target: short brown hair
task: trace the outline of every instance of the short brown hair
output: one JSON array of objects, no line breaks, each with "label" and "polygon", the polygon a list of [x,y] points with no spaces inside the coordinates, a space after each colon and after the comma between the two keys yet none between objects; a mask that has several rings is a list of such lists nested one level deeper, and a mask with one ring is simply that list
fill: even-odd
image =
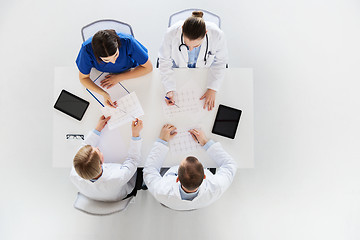
[{"label": "short brown hair", "polygon": [[192,16],[186,19],[183,25],[183,35],[190,39],[191,40],[195,40],[200,38],[203,39],[206,33],[206,27],[204,19],[202,18],[203,14],[203,12],[199,11],[194,11],[193,13],[192,11]]},{"label": "short brown hair", "polygon": [[186,163],[187,164],[181,164],[178,169],[178,177],[180,182],[182,186],[191,191],[194,190],[200,186],[204,178],[204,170],[203,165],[199,162],[197,158],[192,156],[190,156],[185,159]]},{"label": "short brown hair", "polygon": [[100,157],[98,153],[94,151],[91,145],[86,145],[79,150],[75,156],[73,161],[74,167],[76,171],[79,176],[85,179],[93,179],[100,175],[101,171],[101,161]]},{"label": "short brown hair", "polygon": [[116,30],[109,29],[107,30],[101,30],[96,33],[93,37],[91,43],[95,58],[99,63],[102,61],[100,57],[108,57],[114,55],[119,47],[121,46],[120,38],[115,31]]}]

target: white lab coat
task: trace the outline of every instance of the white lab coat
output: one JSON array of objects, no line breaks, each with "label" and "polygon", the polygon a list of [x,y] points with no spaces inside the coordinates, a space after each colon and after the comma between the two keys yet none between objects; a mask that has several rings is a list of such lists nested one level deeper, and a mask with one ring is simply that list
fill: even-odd
[{"label": "white lab coat", "polygon": [[[128,156],[123,164],[113,163],[103,163],[103,172],[101,177],[94,182],[81,178],[76,172],[73,166],[70,175],[70,179],[72,182],[78,189],[81,193],[89,198],[100,201],[117,201],[126,197],[135,187],[137,165],[141,162],[141,148],[142,140],[134,140],[130,139],[130,146],[128,152]],[[96,148],[100,137],[91,131],[87,136],[84,142],[84,145],[90,145]]]},{"label": "white lab coat", "polygon": [[[206,36],[202,43],[196,65],[196,67],[203,68],[210,68],[207,85],[207,88],[218,91],[221,85],[225,75],[225,68],[228,61],[228,54],[226,42],[224,34],[214,23],[206,22],[206,26],[208,38],[208,51],[206,57],[207,60],[205,64],[204,58],[206,50]],[[173,67],[178,68],[183,68],[187,67],[188,59],[188,52],[185,46],[181,47],[181,53],[178,48],[181,44],[181,38],[183,21],[180,21],[169,27],[163,39],[159,52],[159,68],[162,82],[166,93],[170,91],[176,91],[176,83],[173,77]]]},{"label": "white lab coat", "polygon": [[170,208],[177,210],[191,210],[205,207],[211,204],[221,197],[221,196],[230,185],[235,175],[237,167],[235,162],[231,156],[224,151],[220,143],[215,143],[208,148],[207,152],[212,159],[219,165],[219,168],[214,176],[209,170],[205,169],[205,173],[206,177],[200,185],[198,195],[191,201],[181,199],[179,187],[180,187],[180,181],[176,182],[178,170],[179,166],[175,166],[169,169],[162,178],[159,172],[163,162],[169,149],[167,146],[159,142],[155,142],[151,151],[146,161],[144,169],[144,180],[150,193],[161,203]]}]

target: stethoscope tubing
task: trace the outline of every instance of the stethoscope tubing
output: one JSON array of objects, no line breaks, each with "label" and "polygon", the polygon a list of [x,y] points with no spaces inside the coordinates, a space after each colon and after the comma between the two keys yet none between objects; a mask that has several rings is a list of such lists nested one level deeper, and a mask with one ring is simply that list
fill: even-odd
[{"label": "stethoscope tubing", "polygon": [[[207,59],[206,57],[208,52],[208,36],[206,33],[205,38],[206,36],[206,49],[204,57],[205,66],[206,65]],[[179,50],[181,53],[181,47],[185,46],[187,49],[188,50],[189,50],[188,46],[183,42],[183,32],[181,35],[181,44],[179,46]]]}]

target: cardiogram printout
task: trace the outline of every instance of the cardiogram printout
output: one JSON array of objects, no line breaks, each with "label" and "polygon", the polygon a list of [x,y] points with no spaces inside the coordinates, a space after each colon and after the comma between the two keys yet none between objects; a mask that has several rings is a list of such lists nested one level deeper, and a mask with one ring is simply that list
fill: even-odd
[{"label": "cardiogram printout", "polygon": [[190,153],[198,150],[201,149],[201,146],[197,141],[196,142],[188,131],[189,130],[193,128],[188,128],[190,129],[178,129],[176,130],[177,134],[174,138],[169,141],[169,147],[172,154],[181,154]]},{"label": "cardiogram printout", "polygon": [[178,107],[174,105],[167,105],[164,100],[163,105],[163,109],[164,113],[167,118],[173,118],[178,116],[182,114],[187,114],[188,116],[197,115],[202,109],[202,101],[200,100],[201,94],[201,89],[195,86],[191,88],[188,87],[180,89],[179,90],[174,92],[175,93],[174,97],[176,105],[180,106]]},{"label": "cardiogram printout", "polygon": [[118,100],[117,101],[117,108],[110,107],[108,106],[102,107],[102,112],[105,117],[111,116],[111,117],[107,124],[110,130],[130,122],[134,120],[139,117],[144,115],[144,112],[135,92],[131,92],[131,93],[126,95]]}]

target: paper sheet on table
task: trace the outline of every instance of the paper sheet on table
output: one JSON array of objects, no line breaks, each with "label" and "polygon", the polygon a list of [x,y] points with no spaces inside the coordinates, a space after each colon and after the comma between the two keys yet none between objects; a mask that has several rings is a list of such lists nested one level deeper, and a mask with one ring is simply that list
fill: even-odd
[{"label": "paper sheet on table", "polygon": [[174,138],[169,141],[169,147],[172,154],[181,154],[190,153],[198,150],[201,149],[201,145],[197,142],[196,142],[188,131],[189,130],[193,128],[188,128],[190,129],[178,129],[176,130],[177,134]]},{"label": "paper sheet on table", "polygon": [[111,117],[107,124],[110,130],[130,122],[134,120],[139,117],[144,115],[144,112],[142,107],[137,97],[135,92],[131,92],[131,93],[117,100],[117,108],[110,107],[108,106],[102,107],[102,112],[105,117],[111,116]]},{"label": "paper sheet on table", "polygon": [[163,109],[164,113],[167,118],[173,118],[177,117],[181,115],[186,115],[189,117],[196,117],[202,110],[202,102],[200,99],[202,93],[200,88],[196,85],[192,86],[188,85],[184,87],[175,92],[174,98],[175,102],[179,107],[178,107],[174,105],[170,105],[168,106],[163,100]]},{"label": "paper sheet on table", "polygon": [[[91,80],[102,89],[108,93],[113,101],[127,95],[128,93],[126,88],[125,90],[125,87],[121,82],[108,89],[106,88],[101,87],[101,81],[105,79],[105,75],[106,76],[110,74],[105,72],[103,73],[93,68],[91,71],[90,76]],[[103,96],[99,94],[94,91],[91,91],[91,92],[101,103],[105,105],[104,101]]]}]

